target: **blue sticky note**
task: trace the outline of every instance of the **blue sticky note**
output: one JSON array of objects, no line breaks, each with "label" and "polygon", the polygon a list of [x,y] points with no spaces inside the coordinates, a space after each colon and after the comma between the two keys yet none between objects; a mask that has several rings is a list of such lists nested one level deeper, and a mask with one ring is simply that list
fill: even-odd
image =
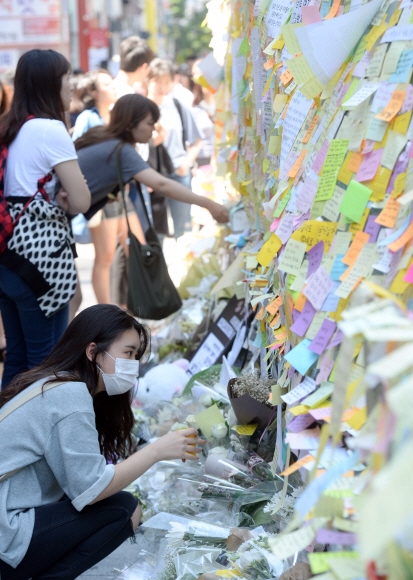
[{"label": "blue sticky note", "polygon": [[346,265],[341,261],[344,256],[344,253],[343,255],[339,254],[337,254],[330,274],[330,278],[334,281],[339,281],[342,274],[347,270],[348,266]]},{"label": "blue sticky note", "polygon": [[342,283],[339,281],[335,281],[332,289],[328,295],[322,306],[321,311],[328,312],[336,312],[340,299],[340,297],[335,295],[335,292],[340,285]]},{"label": "blue sticky note", "polygon": [[304,339],[285,356],[285,358],[300,374],[304,375],[312,365],[318,359],[318,355],[308,349],[308,347],[312,341],[308,339]]},{"label": "blue sticky note", "polygon": [[411,74],[411,69],[413,65],[413,50],[403,50],[398,62],[395,72],[390,75],[389,83],[403,83],[407,82],[410,78]]}]

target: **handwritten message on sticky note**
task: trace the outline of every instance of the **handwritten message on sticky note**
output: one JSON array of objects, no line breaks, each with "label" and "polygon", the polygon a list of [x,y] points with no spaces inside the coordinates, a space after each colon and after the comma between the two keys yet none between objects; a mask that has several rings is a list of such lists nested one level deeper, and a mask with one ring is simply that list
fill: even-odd
[{"label": "handwritten message on sticky note", "polygon": [[343,215],[354,222],[359,223],[362,217],[372,192],[373,191],[355,180],[352,180],[347,188],[346,192],[341,203],[340,210]]},{"label": "handwritten message on sticky note", "polygon": [[344,264],[351,265],[356,261],[365,244],[368,243],[370,237],[367,233],[359,231],[355,235],[354,239],[345,255],[342,260]]},{"label": "handwritten message on sticky note", "polygon": [[319,267],[322,261],[324,253],[324,242],[320,241],[307,252],[309,261],[308,269],[307,274],[307,278],[311,276]]},{"label": "handwritten message on sticky note", "polygon": [[356,181],[361,182],[370,180],[374,178],[380,165],[380,164],[384,149],[378,149],[370,152],[363,156],[361,164],[357,172],[355,177]]},{"label": "handwritten message on sticky note", "polygon": [[306,249],[306,244],[302,242],[298,241],[294,239],[289,239],[281,258],[279,265],[279,269],[290,274],[294,274],[295,275],[299,273]]},{"label": "handwritten message on sticky note", "polygon": [[302,431],[308,427],[314,422],[314,418],[309,414],[297,415],[287,426],[287,429],[293,433],[297,433]]},{"label": "handwritten message on sticky note", "polygon": [[328,273],[323,266],[320,266],[316,272],[313,275],[303,291],[303,293],[312,304],[316,310],[320,310],[325,300],[333,287],[333,283]]},{"label": "handwritten message on sticky note", "polygon": [[320,356],[323,353],[327,346],[330,340],[333,335],[336,328],[336,323],[328,319],[324,319],[321,327],[314,338],[308,348]]},{"label": "handwritten message on sticky note", "polygon": [[304,381],[292,390],[286,394],[281,396],[284,402],[291,406],[301,399],[308,395],[316,389],[316,382],[309,377],[305,377]]},{"label": "handwritten message on sticky note", "polygon": [[316,310],[313,306],[309,300],[307,300],[302,311],[297,319],[291,327],[291,331],[301,337],[305,335],[316,313]]},{"label": "handwritten message on sticky note", "polygon": [[264,267],[268,267],[268,266],[282,245],[281,241],[276,234],[272,233],[270,237],[264,244],[256,256],[256,261]]}]

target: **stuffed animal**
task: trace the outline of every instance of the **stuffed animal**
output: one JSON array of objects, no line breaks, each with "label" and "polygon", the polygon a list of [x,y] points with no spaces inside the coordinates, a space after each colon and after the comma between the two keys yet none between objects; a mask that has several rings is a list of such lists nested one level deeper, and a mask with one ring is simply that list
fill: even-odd
[{"label": "stuffed animal", "polygon": [[158,365],[150,370],[139,380],[134,402],[138,407],[146,407],[159,401],[171,401],[172,398],[181,394],[189,379],[184,368],[189,363],[184,359],[180,359],[172,364],[167,363]]}]

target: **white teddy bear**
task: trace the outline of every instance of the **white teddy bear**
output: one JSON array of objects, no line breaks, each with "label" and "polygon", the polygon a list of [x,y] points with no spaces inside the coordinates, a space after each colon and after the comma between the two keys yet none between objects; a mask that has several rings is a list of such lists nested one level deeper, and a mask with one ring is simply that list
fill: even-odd
[{"label": "white teddy bear", "polygon": [[189,378],[185,371],[188,367],[189,363],[184,359],[180,359],[171,364],[167,363],[158,365],[147,372],[143,377],[139,379],[138,386],[135,396],[134,403],[139,407],[143,408],[159,401],[171,401],[173,397],[180,395],[188,382]]}]

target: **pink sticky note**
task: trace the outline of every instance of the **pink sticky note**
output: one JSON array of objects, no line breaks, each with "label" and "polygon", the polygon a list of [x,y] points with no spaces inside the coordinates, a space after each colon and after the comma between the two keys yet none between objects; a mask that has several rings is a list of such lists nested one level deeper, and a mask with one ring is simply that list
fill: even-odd
[{"label": "pink sticky note", "polygon": [[323,407],[309,410],[309,414],[316,420],[321,421],[319,420],[323,420],[331,415],[331,406],[327,407]]},{"label": "pink sticky note", "polygon": [[367,181],[373,179],[376,174],[380,164],[384,149],[378,149],[364,155],[363,160],[355,177],[356,181],[360,182]]},{"label": "pink sticky note", "polygon": [[406,96],[400,112],[400,114],[402,114],[406,112],[411,111],[413,107],[413,87],[410,83],[407,85],[406,92]]},{"label": "pink sticky note", "polygon": [[298,336],[303,337],[307,331],[315,315],[316,311],[309,300],[307,300],[301,313],[301,314],[291,327],[291,331],[298,335]]},{"label": "pink sticky note", "polygon": [[328,152],[329,146],[330,143],[326,140],[323,144],[315,160],[311,169],[317,173],[318,174],[319,174],[321,170]]},{"label": "pink sticky note", "polygon": [[322,382],[327,381],[330,375],[334,365],[335,360],[330,358],[328,351],[326,351],[322,356],[320,360],[320,369],[318,374],[316,378],[316,383],[318,386]]},{"label": "pink sticky note", "polygon": [[318,187],[318,182],[308,176],[305,180],[300,192],[300,194],[296,204],[297,208],[304,213],[310,210]]},{"label": "pink sticky note", "polygon": [[356,544],[356,534],[352,533],[342,532],[324,529],[319,529],[317,533],[316,539],[318,543],[325,544],[339,544],[348,546]]},{"label": "pink sticky note", "polygon": [[330,278],[329,274],[323,266],[320,266],[314,274],[304,289],[303,293],[313,305],[316,310],[321,310],[324,302],[334,285],[333,281]]},{"label": "pink sticky note", "polygon": [[336,326],[335,322],[325,319],[322,324],[316,335],[312,341],[308,348],[317,354],[321,355],[326,348],[335,330]]},{"label": "pink sticky note", "polygon": [[364,231],[364,232],[369,234],[370,238],[368,243],[375,243],[377,240],[378,234],[380,230],[380,224],[376,223],[375,219],[376,219],[377,216],[373,215],[369,215]]},{"label": "pink sticky note", "polygon": [[317,22],[321,22],[321,19],[318,6],[304,6],[301,8],[302,16],[302,20],[305,25],[312,24]]},{"label": "pink sticky note", "polygon": [[287,429],[293,433],[297,433],[302,431],[306,429],[314,422],[314,417],[308,414],[305,414],[296,416],[287,426]]},{"label": "pink sticky note", "polygon": [[405,281],[411,284],[413,284],[413,263],[412,263],[405,275],[404,280]]},{"label": "pink sticky note", "polygon": [[282,242],[283,246],[288,241],[291,236],[293,232],[293,213],[285,213],[276,231],[276,234]]},{"label": "pink sticky note", "polygon": [[273,232],[276,230],[281,220],[281,218],[275,218],[272,223],[270,227],[270,231]]},{"label": "pink sticky note", "polygon": [[309,264],[307,274],[308,279],[319,267],[321,263],[323,257],[324,251],[324,242],[320,241],[315,245],[307,252],[309,261]]}]

